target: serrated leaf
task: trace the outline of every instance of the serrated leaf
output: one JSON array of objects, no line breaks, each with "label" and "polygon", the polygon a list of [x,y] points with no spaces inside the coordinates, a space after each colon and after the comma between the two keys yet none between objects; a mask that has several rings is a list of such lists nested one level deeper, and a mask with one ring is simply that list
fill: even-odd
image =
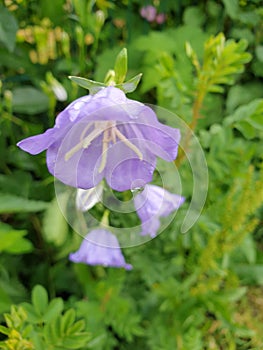
[{"label": "serrated leaf", "polygon": [[137,87],[141,79],[142,75],[142,73],[140,73],[128,81],[124,83],[120,84],[117,84],[116,87],[120,89],[126,93],[130,93],[136,90]]},{"label": "serrated leaf", "polygon": [[32,293],[32,303],[34,307],[34,308],[39,315],[43,315],[46,311],[48,306],[48,294],[44,287],[40,285],[36,285],[33,290]]},{"label": "serrated leaf", "polygon": [[27,212],[36,212],[41,211],[47,208],[48,207],[48,203],[47,202],[31,200],[13,195],[10,194],[0,193],[0,213],[6,213]]},{"label": "serrated leaf", "polygon": [[84,88],[89,90],[90,94],[95,94],[106,86],[105,84],[91,80],[85,78],[74,76],[69,76],[69,79],[76,83],[78,85]]}]

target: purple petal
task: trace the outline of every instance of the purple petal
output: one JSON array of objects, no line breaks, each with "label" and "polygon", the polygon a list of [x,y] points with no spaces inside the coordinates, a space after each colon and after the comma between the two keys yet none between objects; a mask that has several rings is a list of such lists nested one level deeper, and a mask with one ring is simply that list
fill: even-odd
[{"label": "purple petal", "polygon": [[98,172],[99,162],[102,150],[102,136],[97,137],[89,146],[87,149],[82,149],[74,154],[69,160],[65,159],[67,152],[75,145],[76,141],[69,136],[68,136],[63,140],[62,144],[58,143],[52,145],[47,152],[47,163],[49,171],[58,179],[62,182],[70,186],[85,189],[89,189],[98,185],[104,177],[104,170],[100,173]]},{"label": "purple petal", "polygon": [[54,129],[48,129],[47,131],[42,134],[34,136],[32,136],[21,141],[17,143],[17,146],[21,148],[23,150],[33,155],[35,155],[42,152],[50,147],[50,145],[56,141],[56,137],[57,131]]},{"label": "purple petal", "polygon": [[151,181],[156,164],[156,160],[154,156],[149,152],[145,152],[145,151],[140,140],[134,139],[129,140],[142,154],[142,161],[138,156],[138,155],[123,142],[118,142],[111,147],[108,151],[108,159],[105,174],[106,179],[110,187],[118,191],[124,191],[129,189],[133,189],[139,187],[143,187],[147,183]]},{"label": "purple petal", "polygon": [[126,263],[121,251],[117,238],[110,232],[104,229],[97,229],[92,231],[86,236],[81,245],[78,251],[70,254],[69,258],[72,262],[79,263],[84,263],[90,265],[101,265],[109,267],[116,267],[120,268],[122,267],[128,270],[132,269],[131,265]]},{"label": "purple petal", "polygon": [[141,233],[140,233],[142,236],[149,235],[153,238],[156,237],[158,231],[160,227],[160,219],[159,221],[158,217],[152,217],[151,219],[146,222],[142,222],[141,227]]},{"label": "purple petal", "polygon": [[167,216],[180,207],[183,203],[185,199],[181,196],[173,194],[162,188],[158,186],[152,185],[146,185],[144,190],[140,193],[138,193],[134,199],[135,208],[140,219],[142,223],[142,235],[149,233],[152,237],[156,235],[158,229],[160,224],[158,218]]},{"label": "purple petal", "polygon": [[180,140],[180,132],[179,130],[162,124],[158,122],[152,125],[142,124],[138,124],[136,125],[138,129],[142,134],[143,138],[150,142],[150,149],[155,155],[160,157],[165,160],[170,161],[174,160],[177,156],[178,151],[178,147]]},{"label": "purple petal", "polygon": [[80,117],[80,112],[84,109],[88,108],[90,102],[91,102],[92,97],[91,95],[87,95],[79,98],[68,105],[66,109],[59,113],[56,119],[55,123],[55,127],[60,128],[62,128],[66,126],[70,123],[76,122]]},{"label": "purple petal", "polygon": [[[121,191],[142,186],[151,181],[156,164],[156,155],[168,160],[172,160],[176,157],[180,134],[178,130],[165,126],[158,122],[156,115],[152,109],[136,101],[127,99],[125,95],[120,89],[113,87],[108,87],[101,90],[95,95],[82,97],[73,102],[63,111],[58,115],[54,129],[49,129],[43,134],[31,137],[18,143],[19,147],[33,155],[47,149],[47,165],[50,172],[62,182],[71,186],[86,189],[96,186],[104,177],[112,188]],[[108,125],[113,128],[107,134],[104,127]]]}]

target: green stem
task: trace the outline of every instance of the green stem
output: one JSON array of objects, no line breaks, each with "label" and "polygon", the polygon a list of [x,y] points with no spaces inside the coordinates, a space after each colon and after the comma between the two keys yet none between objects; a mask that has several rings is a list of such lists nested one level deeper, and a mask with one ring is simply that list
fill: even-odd
[{"label": "green stem", "polygon": [[179,149],[179,153],[177,159],[175,160],[175,164],[179,167],[184,159],[186,154],[189,149],[191,138],[192,133],[195,129],[197,125],[198,120],[201,117],[200,112],[202,108],[205,95],[206,95],[206,90],[203,84],[197,84],[201,87],[199,88],[198,88],[192,111],[192,120],[190,123],[183,141],[182,147]]}]

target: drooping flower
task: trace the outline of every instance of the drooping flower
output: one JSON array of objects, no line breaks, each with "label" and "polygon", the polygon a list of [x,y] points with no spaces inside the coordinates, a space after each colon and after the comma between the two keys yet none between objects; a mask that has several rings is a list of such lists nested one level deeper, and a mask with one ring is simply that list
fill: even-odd
[{"label": "drooping flower", "polygon": [[69,255],[69,259],[73,262],[78,263],[82,263],[90,265],[102,265],[106,267],[116,267],[120,268],[122,267],[128,270],[132,270],[132,265],[126,263],[123,255],[121,251],[119,243],[115,235],[108,231],[104,229],[96,229],[87,234],[78,251]]},{"label": "drooping flower", "polygon": [[50,173],[64,183],[77,188],[88,189],[94,187],[105,177],[110,187],[118,191],[123,191],[141,186],[151,181],[156,164],[156,156],[160,157],[170,162],[176,158],[180,136],[179,130],[165,125],[159,122],[153,110],[140,102],[128,99],[120,89],[113,87],[106,87],[95,94],[82,97],[73,102],[57,116],[55,126],[42,134],[30,137],[19,142],[17,146],[31,154],[37,154],[47,149],[47,165]]},{"label": "drooping flower", "polygon": [[149,22],[153,22],[155,19],[157,12],[156,8],[155,7],[151,5],[147,5],[147,6],[142,7],[140,11],[141,16],[147,20]]},{"label": "drooping flower", "polygon": [[184,202],[185,198],[179,195],[170,193],[170,192],[158,186],[149,184],[145,186],[143,191],[139,193],[135,196],[134,201],[135,208],[139,217],[141,221],[141,226],[142,230],[140,234],[145,235],[149,234],[151,237],[155,237],[160,226],[160,217],[166,217],[179,208]]}]

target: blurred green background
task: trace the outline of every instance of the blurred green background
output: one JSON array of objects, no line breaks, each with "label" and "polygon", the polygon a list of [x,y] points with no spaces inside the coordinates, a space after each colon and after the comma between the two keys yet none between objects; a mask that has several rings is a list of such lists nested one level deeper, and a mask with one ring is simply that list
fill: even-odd
[{"label": "blurred green background", "polygon": [[[118,1],[94,0],[3,0],[0,5],[0,217],[0,349],[23,350],[31,349],[42,350],[76,349],[115,350],[143,349],[154,350],[227,350],[263,349],[263,173],[262,168],[263,138],[263,8],[260,0],[204,0],[200,1],[178,0],[143,1],[129,0]],[[116,56],[124,46],[128,48],[128,78],[143,72],[142,82],[130,98],[164,107],[180,116],[193,130],[204,150],[209,172],[208,194],[205,206],[197,222],[186,234],[181,234],[181,226],[191,199],[193,187],[193,176],[189,161],[181,152],[177,163],[186,202],[167,229],[158,237],[141,246],[124,250],[125,258],[134,266],[132,271],[69,263],[68,254],[78,248],[81,238],[69,227],[59,209],[55,197],[53,179],[46,169],[44,153],[33,157],[17,148],[16,143],[23,138],[42,132],[53,125],[56,115],[75,99],[88,92],[67,78],[71,75],[102,81],[108,70],[113,68]],[[191,156],[191,161],[202,183],[202,166],[196,149],[185,135],[182,141]],[[142,6],[155,6],[156,13],[165,15],[162,24],[157,20],[149,21],[141,15]],[[123,218],[113,215],[111,224],[122,228],[132,218]],[[100,213],[103,209],[99,204],[94,210]]]}]

